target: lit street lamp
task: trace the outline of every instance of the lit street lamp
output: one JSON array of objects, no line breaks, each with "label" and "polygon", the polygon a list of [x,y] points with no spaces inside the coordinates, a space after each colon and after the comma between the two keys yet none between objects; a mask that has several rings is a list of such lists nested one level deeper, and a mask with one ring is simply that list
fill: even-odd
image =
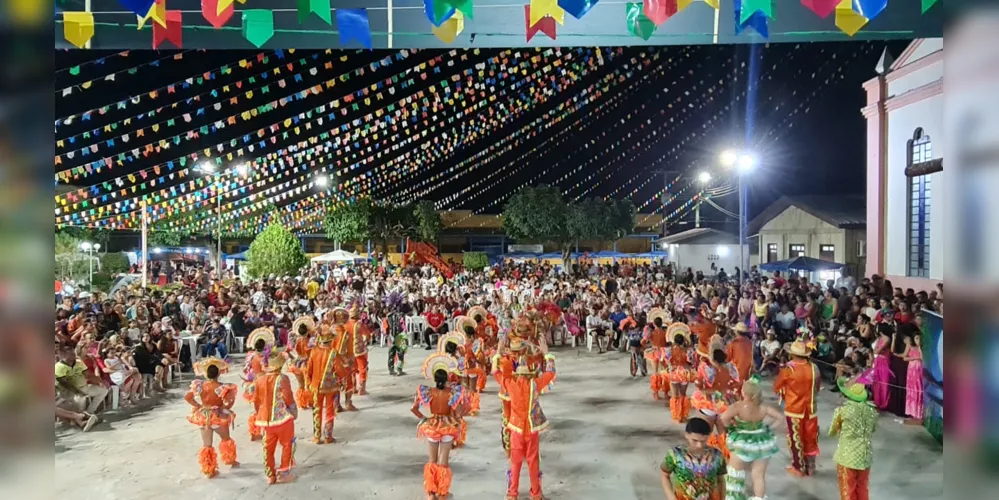
[{"label": "lit street lamp", "polygon": [[749,174],[757,164],[756,159],[751,153],[726,150],[721,153],[720,158],[720,162],[724,167],[734,169],[738,177],[739,203],[739,239],[740,261],[740,271],[738,276],[739,284],[742,285],[743,281],[743,274],[747,272],[748,265],[747,265],[745,252],[746,236],[746,218],[747,206],[746,208],[747,197],[745,191],[744,175]]},{"label": "lit street lamp", "polygon": [[704,171],[703,171],[698,174],[697,180],[702,184],[709,184],[712,179],[710,172]]},{"label": "lit street lamp", "polygon": [[82,242],[80,245],[81,250],[87,253],[88,257],[89,271],[88,284],[91,288],[92,292],[93,264],[93,253],[99,251],[101,245],[98,243]]},{"label": "lit street lamp", "polygon": [[216,166],[210,162],[206,161],[195,168],[196,172],[204,176],[216,175],[217,223],[217,253],[216,276],[221,277],[222,259],[222,245],[221,241],[222,227],[222,191],[223,189],[222,176],[228,172],[233,172],[239,176],[246,176],[249,172],[249,165],[246,163],[237,164],[233,170],[216,173]]}]

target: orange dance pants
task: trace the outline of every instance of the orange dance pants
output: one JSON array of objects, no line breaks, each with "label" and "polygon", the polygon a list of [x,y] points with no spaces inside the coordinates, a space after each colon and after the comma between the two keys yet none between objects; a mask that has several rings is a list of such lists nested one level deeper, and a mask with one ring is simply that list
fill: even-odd
[{"label": "orange dance pants", "polygon": [[788,432],[788,445],[792,460],[792,467],[805,475],[810,475],[814,473],[814,457],[819,455],[818,437],[819,429],[817,416],[805,415],[805,418],[786,417]]},{"label": "orange dance pants", "polygon": [[508,473],[508,484],[507,497],[518,497],[521,467],[526,458],[530,481],[530,494],[532,498],[540,498],[542,493],[539,447],[539,436],[537,432],[526,434],[511,431],[511,443],[510,466]]},{"label": "orange dance pants", "polygon": [[[295,433],[294,420],[291,420],[273,427],[260,427],[264,435],[263,443],[264,451],[265,473],[266,477],[280,479],[285,476],[289,475],[294,465]],[[275,469],[275,450],[280,443],[281,449],[281,458],[280,465]]]},{"label": "orange dance pants", "polygon": [[837,465],[837,473],[839,490],[841,500],[869,500],[869,477],[870,469],[859,470],[847,468],[841,465]]},{"label": "orange dance pants", "polygon": [[366,352],[365,354],[357,355],[355,359],[356,359],[356,371],[357,377],[360,383],[366,382],[368,378],[368,355]]},{"label": "orange dance pants", "polygon": [[313,392],[313,412],[314,440],[320,443],[323,439],[332,443],[334,426],[336,414],[336,393],[325,393]]}]

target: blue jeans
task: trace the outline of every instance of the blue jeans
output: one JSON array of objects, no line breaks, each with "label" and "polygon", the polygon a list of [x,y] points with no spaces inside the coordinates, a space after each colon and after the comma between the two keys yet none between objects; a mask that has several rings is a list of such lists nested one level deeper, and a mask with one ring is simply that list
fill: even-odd
[{"label": "blue jeans", "polygon": [[210,343],[202,345],[200,351],[202,357],[208,357],[213,355],[217,352],[217,357],[224,359],[227,357],[227,348],[223,342],[219,342],[214,344]]}]

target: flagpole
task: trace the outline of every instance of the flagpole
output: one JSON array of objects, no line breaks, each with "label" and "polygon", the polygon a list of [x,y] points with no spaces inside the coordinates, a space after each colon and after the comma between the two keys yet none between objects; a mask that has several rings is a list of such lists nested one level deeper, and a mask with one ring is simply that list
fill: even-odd
[{"label": "flagpole", "polygon": [[392,49],[393,47],[394,16],[393,15],[393,0],[387,0],[387,48]]},{"label": "flagpole", "polygon": [[[91,12],[92,8],[92,0],[85,0],[84,5],[84,12],[89,13]],[[87,40],[84,46],[85,49],[91,49],[91,42],[92,36],[91,38]]]},{"label": "flagpole", "polygon": [[142,230],[141,239],[141,255],[140,262],[141,284],[144,291],[147,286],[147,274],[146,270],[148,261],[147,224],[148,217],[146,207],[146,201],[142,200],[140,203],[142,213],[141,226]]},{"label": "flagpole", "polygon": [[722,9],[718,8],[719,9],[714,9],[713,35],[713,44],[718,44],[719,40],[720,11]]}]

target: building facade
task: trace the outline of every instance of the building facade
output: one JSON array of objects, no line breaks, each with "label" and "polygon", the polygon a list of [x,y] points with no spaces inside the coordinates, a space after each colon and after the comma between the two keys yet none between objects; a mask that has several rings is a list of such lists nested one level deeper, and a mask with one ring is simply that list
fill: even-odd
[{"label": "building facade", "polygon": [[867,121],[867,264],[865,274],[885,276],[896,287],[930,290],[943,279],[946,218],[942,216],[946,199],[948,176],[943,168],[944,144],[943,38],[915,40],[894,62],[887,53],[877,68],[879,75],[864,84],[868,104],[861,110]]},{"label": "building facade", "polygon": [[[735,235],[710,228],[695,228],[656,239],[657,250],[668,252],[667,261],[673,264],[674,268],[681,273],[689,268],[695,272],[700,271],[708,276],[716,275],[719,270],[724,269],[729,276],[736,276],[735,269],[740,266],[739,237]],[[743,247],[743,252],[748,256],[749,250],[748,245]]]}]

